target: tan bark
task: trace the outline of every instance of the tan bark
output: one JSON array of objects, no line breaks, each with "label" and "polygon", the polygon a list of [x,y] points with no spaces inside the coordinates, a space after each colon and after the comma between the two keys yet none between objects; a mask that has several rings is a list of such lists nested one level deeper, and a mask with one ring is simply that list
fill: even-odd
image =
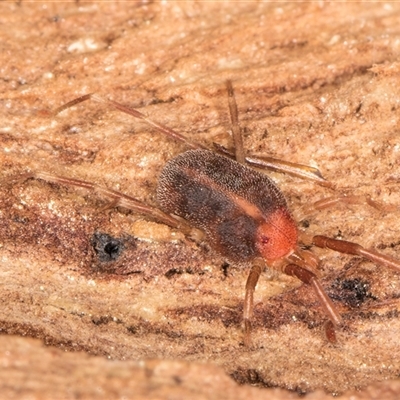
[{"label": "tan bark", "polygon": [[[399,258],[399,190],[400,6],[394,3],[332,3],[172,2],[155,3],[1,3],[0,158],[1,178],[31,171],[42,171],[90,181],[131,195],[154,206],[157,177],[166,161],[186,148],[128,116],[95,103],[85,103],[50,118],[47,112],[89,91],[137,108],[152,118],[201,143],[231,145],[225,79],[232,79],[247,151],[315,166],[336,186],[334,190],[282,174],[269,174],[281,186],[295,215],[300,215],[303,207],[328,196],[352,194],[371,196],[374,200],[395,206],[393,211],[377,210],[364,204],[326,208],[298,225],[306,235],[323,234],[356,242]],[[152,398],[167,398],[170,390],[210,398],[205,389],[209,378],[220,377],[221,386],[213,382],[215,397],[226,398],[226,386],[237,396],[261,396],[260,391],[228,381],[222,370],[240,383],[287,389],[323,399],[321,391],[338,394],[376,384],[353,398],[398,398],[399,382],[383,382],[400,376],[399,274],[349,256],[318,249],[323,284],[345,319],[345,327],[337,332],[338,344],[328,344],[323,332],[325,316],[312,292],[293,279],[269,270],[262,275],[255,294],[255,325],[252,350],[244,349],[241,321],[244,287],[249,266],[230,264],[211,250],[206,240],[200,244],[163,225],[123,210],[100,210],[106,204],[93,193],[33,180],[11,185],[2,181],[0,195],[1,330],[6,333],[39,338],[47,344],[70,351],[78,350],[101,357],[91,358],[81,353],[65,354],[27,339],[1,337],[4,355],[9,349],[24,352],[21,363],[13,363],[13,370],[21,379],[10,388],[5,369],[0,381],[1,393],[40,393],[50,399],[56,388],[81,387],[85,382],[68,374],[68,365],[90,385],[103,387],[106,394],[122,398],[124,386],[131,385],[130,398],[143,380],[143,397],[151,397],[152,380],[139,360],[165,359],[150,365],[167,369],[167,390],[158,392]],[[93,247],[105,233],[122,241],[124,249],[116,261],[102,262]],[[124,374],[111,383],[110,375],[121,369]],[[276,391],[278,398],[291,398],[287,392]],[[51,364],[39,360],[54,357]],[[42,378],[51,369],[48,381]],[[82,394],[95,397],[95,391]]]}]

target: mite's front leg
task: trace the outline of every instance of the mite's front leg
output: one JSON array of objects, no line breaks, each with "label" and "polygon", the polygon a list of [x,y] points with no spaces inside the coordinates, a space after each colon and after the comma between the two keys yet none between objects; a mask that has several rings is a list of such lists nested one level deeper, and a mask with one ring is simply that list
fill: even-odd
[{"label": "mite's front leg", "polygon": [[260,276],[263,270],[264,266],[264,262],[261,260],[255,260],[255,262],[251,269],[248,277],[246,282],[245,291],[245,295],[243,311],[244,329],[244,343],[246,347],[250,347],[251,343],[251,328],[252,330],[251,320],[253,315],[254,299],[254,292]]},{"label": "mite's front leg", "polygon": [[318,235],[313,237],[313,244],[319,247],[324,248],[328,248],[341,253],[355,255],[363,257],[371,261],[389,268],[393,269],[398,272],[400,272],[400,261],[388,256],[373,250],[369,250],[356,243],[342,240],[335,239],[320,235]]}]

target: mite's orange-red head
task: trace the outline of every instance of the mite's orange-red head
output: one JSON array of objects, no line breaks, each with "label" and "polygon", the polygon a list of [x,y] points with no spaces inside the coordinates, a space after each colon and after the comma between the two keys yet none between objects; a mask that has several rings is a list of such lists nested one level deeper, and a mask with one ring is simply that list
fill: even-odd
[{"label": "mite's orange-red head", "polygon": [[296,248],[298,239],[298,233],[296,225],[290,213],[285,208],[279,208],[270,214],[259,226],[256,233],[256,247],[261,256],[268,262],[272,262],[280,259],[290,254]]}]

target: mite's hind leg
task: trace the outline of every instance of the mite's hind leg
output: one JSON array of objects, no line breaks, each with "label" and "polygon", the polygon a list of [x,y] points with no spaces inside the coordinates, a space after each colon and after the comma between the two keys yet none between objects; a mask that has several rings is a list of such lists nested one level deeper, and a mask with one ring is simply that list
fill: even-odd
[{"label": "mite's hind leg", "polygon": [[53,183],[82,188],[93,191],[103,198],[109,201],[108,207],[122,207],[151,217],[160,222],[172,227],[180,230],[186,235],[190,234],[192,230],[189,225],[182,220],[178,220],[170,215],[165,213],[159,209],[148,205],[132,197],[117,191],[106,188],[91,182],[51,174],[43,172],[37,172],[18,175],[3,179],[0,183],[0,185],[21,182],[30,179],[38,179]]},{"label": "mite's hind leg", "polygon": [[369,250],[356,243],[335,239],[320,235],[316,235],[318,236],[314,236],[312,241],[313,245],[323,248],[328,248],[338,252],[348,254],[360,256],[373,262],[392,269],[400,273],[400,261],[388,256],[374,250]]},{"label": "mite's hind leg", "polygon": [[260,276],[263,270],[264,266],[264,262],[261,260],[255,260],[247,279],[245,289],[245,295],[243,311],[244,329],[244,343],[246,347],[250,347],[251,343],[251,328],[252,330],[251,320],[253,315],[254,299],[254,292]]}]

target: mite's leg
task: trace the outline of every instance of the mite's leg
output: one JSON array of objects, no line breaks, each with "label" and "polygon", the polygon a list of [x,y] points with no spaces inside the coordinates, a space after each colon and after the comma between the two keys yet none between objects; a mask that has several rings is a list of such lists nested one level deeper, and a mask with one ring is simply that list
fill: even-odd
[{"label": "mite's leg", "polygon": [[189,225],[184,222],[176,219],[170,215],[165,213],[159,209],[148,205],[132,197],[117,191],[112,190],[87,181],[64,177],[41,172],[37,172],[35,173],[28,173],[10,177],[0,181],[0,185],[14,183],[34,178],[54,183],[82,188],[94,191],[102,197],[109,201],[111,207],[122,207],[151,217],[174,228],[178,228],[185,234],[189,234],[192,230]]},{"label": "mite's leg", "polygon": [[[84,101],[91,100],[104,104],[144,121],[155,128],[162,134],[180,141],[192,149],[208,149],[203,145],[190,140],[181,134],[164,125],[151,120],[139,111],[112,100],[105,99],[95,94],[86,94],[67,103],[54,110],[50,115],[56,115],[69,108]],[[316,182],[323,186],[332,187],[333,185],[325,180],[318,169],[305,165],[288,162],[270,157],[245,157],[245,162],[258,168],[276,171],[311,180]],[[234,105],[231,109],[232,127],[237,155],[236,157],[239,162],[244,156],[243,144],[241,138],[241,134],[239,126],[237,122],[237,110],[232,91],[228,89],[230,108],[232,100]],[[223,147],[215,144],[217,151],[230,157],[235,158],[235,155]],[[239,141],[236,143],[237,137]]]},{"label": "mite's leg", "polygon": [[290,174],[315,181],[325,186],[333,186],[324,179],[318,169],[300,164],[288,162],[270,157],[246,157],[243,142],[242,134],[238,120],[238,113],[237,106],[231,81],[227,79],[226,84],[231,121],[231,126],[233,137],[235,153],[234,155],[222,146],[216,145],[218,151],[233,158],[238,162],[242,164],[247,163],[256,167]]},{"label": "mite's leg", "polygon": [[297,278],[303,282],[312,286],[314,290],[317,295],[320,302],[327,314],[331,322],[334,326],[338,326],[342,324],[342,319],[340,315],[334,306],[332,301],[326,293],[317,277],[314,273],[302,267],[295,264],[289,264],[284,267],[282,271],[288,275],[293,276]]},{"label": "mite's leg", "polygon": [[390,206],[377,202],[373,200],[368,196],[358,195],[352,195],[348,196],[335,196],[322,199],[318,201],[313,204],[313,209],[320,210],[334,206],[337,204],[366,204],[378,210],[383,211],[393,211],[393,208],[387,208],[392,206]]},{"label": "mite's leg", "polygon": [[[245,159],[246,163],[260,169],[265,169],[278,172],[283,173],[304,179],[307,179],[326,187],[334,188],[333,184],[324,178],[318,169],[302,164],[289,162],[271,157],[263,156],[246,156]],[[235,155],[232,151],[217,143],[213,143],[214,147],[217,152],[233,159],[235,159]]]},{"label": "mite's leg", "polygon": [[255,260],[255,262],[251,269],[248,277],[246,282],[245,293],[244,306],[243,310],[244,328],[245,332],[244,337],[244,343],[246,347],[249,347],[251,343],[251,321],[253,313],[254,299],[254,292],[258,281],[264,267],[263,261],[259,260]]},{"label": "mite's leg", "polygon": [[334,239],[324,236],[318,235],[314,237],[312,241],[314,245],[322,248],[328,248],[342,253],[360,256],[365,258],[373,262],[393,269],[398,272],[400,272],[400,261],[388,256],[373,250],[366,249],[360,245],[355,243],[341,240]]},{"label": "mite's leg", "polygon": [[54,111],[52,115],[56,115],[69,108],[75,105],[90,99],[100,103],[106,104],[106,105],[116,109],[132,116],[136,118],[145,121],[149,125],[154,127],[161,133],[165,135],[180,141],[192,149],[205,149],[206,147],[193,141],[191,141],[187,138],[179,133],[164,125],[156,122],[148,118],[142,113],[135,109],[134,109],[112,100],[104,99],[99,96],[95,94],[87,94],[71,101],[61,106]]},{"label": "mite's leg", "polygon": [[328,208],[333,207],[339,204],[350,205],[361,204],[361,205],[365,204],[383,212],[390,212],[397,211],[399,207],[392,205],[385,204],[373,200],[368,196],[361,195],[357,195],[343,196],[340,195],[324,198],[310,205],[305,206],[300,208],[300,210],[295,213],[296,220],[300,221],[311,216],[320,210]]},{"label": "mite's leg", "polygon": [[283,173],[304,179],[307,179],[319,184],[319,185],[330,188],[334,188],[334,184],[326,180],[318,169],[310,166],[297,163],[294,163],[274,158],[273,157],[261,156],[253,157],[255,156],[247,156],[246,161],[248,164],[261,169],[266,169]]},{"label": "mite's leg", "polygon": [[226,80],[226,86],[228,94],[228,99],[231,121],[231,126],[233,137],[235,152],[235,158],[238,163],[245,164],[245,153],[243,144],[243,140],[241,130],[238,121],[238,113],[236,101],[234,95],[232,84],[230,80]]}]

